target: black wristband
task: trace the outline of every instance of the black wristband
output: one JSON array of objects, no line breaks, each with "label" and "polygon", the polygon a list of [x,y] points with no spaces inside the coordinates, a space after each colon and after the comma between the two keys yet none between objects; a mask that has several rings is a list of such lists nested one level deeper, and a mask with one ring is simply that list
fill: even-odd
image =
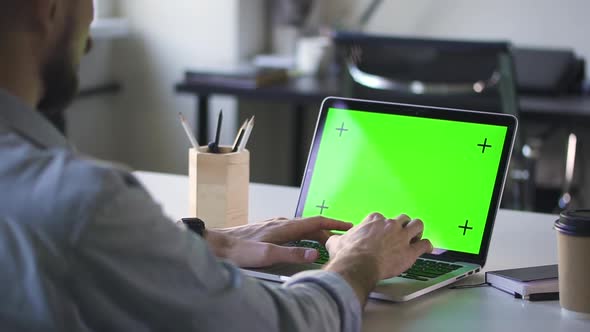
[{"label": "black wristband", "polygon": [[181,220],[183,223],[187,228],[200,236],[203,236],[205,229],[205,225],[204,221],[198,218],[182,218]]}]

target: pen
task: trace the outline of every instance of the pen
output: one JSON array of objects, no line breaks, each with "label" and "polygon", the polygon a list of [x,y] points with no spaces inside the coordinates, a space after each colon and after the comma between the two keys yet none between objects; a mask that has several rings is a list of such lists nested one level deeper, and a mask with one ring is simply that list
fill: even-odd
[{"label": "pen", "polygon": [[239,145],[238,150],[239,151],[240,151],[244,150],[247,144],[253,128],[254,127],[255,117],[256,116],[252,116],[252,117],[249,121],[243,138]]},{"label": "pen", "polygon": [[214,142],[209,143],[209,152],[215,153],[219,153],[219,145],[221,128],[223,119],[223,115],[222,110],[220,110],[218,118],[216,133]]},{"label": "pen", "polygon": [[245,131],[247,127],[248,121],[248,119],[246,119],[243,124],[240,128],[237,134],[233,144],[232,147],[232,152],[237,152],[240,144],[244,136]]},{"label": "pen", "polygon": [[199,145],[196,139],[189,128],[187,122],[185,118],[181,112],[179,112],[179,116],[181,123],[182,127],[183,127],[186,134],[193,148],[198,149]]}]

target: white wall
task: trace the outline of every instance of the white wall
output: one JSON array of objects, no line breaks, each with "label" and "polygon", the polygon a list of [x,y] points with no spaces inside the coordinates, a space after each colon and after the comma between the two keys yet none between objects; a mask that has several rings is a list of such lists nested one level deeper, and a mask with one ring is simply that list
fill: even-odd
[{"label": "white wall", "polygon": [[[84,60],[81,73],[83,86],[90,86],[112,80],[120,82],[123,88],[122,92],[112,97],[105,96],[77,101],[68,112],[69,136],[81,151],[101,158],[117,160],[136,168],[181,173],[187,173],[187,151],[189,143],[178,122],[178,112],[183,112],[193,125],[197,98],[174,93],[174,84],[182,79],[185,69],[234,65],[242,58],[257,52],[264,42],[261,36],[264,29],[261,9],[263,0],[177,0],[171,1],[149,0],[98,0],[98,14],[107,16],[114,13],[129,20],[131,35],[127,38],[115,41],[98,41],[97,46],[90,56]],[[237,127],[236,115],[237,103],[231,98],[212,98],[210,127],[214,127],[217,111],[222,108],[224,112],[224,128],[221,143],[231,143]]]},{"label": "white wall", "polygon": [[[118,121],[115,126],[119,141],[117,159],[140,169],[180,172],[186,169],[185,156],[188,142],[178,122],[178,112],[182,112],[189,120],[194,118],[194,98],[180,97],[173,91],[174,83],[182,78],[184,68],[201,64],[229,64],[233,62],[237,47],[232,36],[237,22],[231,14],[234,10],[232,1],[211,2],[207,1],[174,1],[174,5],[167,1],[150,0],[119,2],[120,15],[129,19],[132,31],[130,38],[115,45],[116,62],[115,66],[125,90],[117,100]],[[220,24],[216,17],[227,11],[230,18],[225,25]]]}]

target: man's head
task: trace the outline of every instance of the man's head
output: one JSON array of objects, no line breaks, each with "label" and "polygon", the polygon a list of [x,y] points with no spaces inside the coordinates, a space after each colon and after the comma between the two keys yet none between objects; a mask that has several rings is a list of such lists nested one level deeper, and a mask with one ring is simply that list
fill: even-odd
[{"label": "man's head", "polygon": [[[37,89],[36,102],[39,109],[43,111],[60,110],[69,104],[76,94],[78,86],[78,69],[82,56],[91,48],[91,41],[89,35],[89,27],[93,17],[93,5],[92,0],[0,0],[0,52],[7,52],[7,47],[16,46],[15,52],[21,52],[21,56],[29,60]],[[3,43],[12,43],[4,46]]]}]

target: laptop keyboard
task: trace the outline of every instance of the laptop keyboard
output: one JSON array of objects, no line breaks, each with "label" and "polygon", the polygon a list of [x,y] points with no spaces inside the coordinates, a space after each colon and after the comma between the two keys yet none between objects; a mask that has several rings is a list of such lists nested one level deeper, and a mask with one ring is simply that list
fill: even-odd
[{"label": "laptop keyboard", "polygon": [[[421,281],[428,281],[429,279],[436,278],[453,271],[463,267],[462,266],[455,264],[438,261],[428,260],[419,258],[412,267],[400,275],[399,277]],[[325,247],[319,243],[314,241],[302,241],[297,241],[293,246],[315,249],[319,252],[319,258],[314,262],[320,264],[326,264],[329,260],[329,254]]]},{"label": "laptop keyboard", "polygon": [[310,241],[298,241],[295,246],[301,247],[315,249],[319,252],[319,258],[314,262],[320,264],[324,264],[328,262],[329,260],[329,254],[325,247],[319,243],[318,242]]},{"label": "laptop keyboard", "polygon": [[462,267],[460,265],[436,261],[422,259],[418,259],[411,268],[406,271],[399,276],[403,278],[416,280],[423,281],[427,281],[432,278],[436,278],[450,272],[458,269]]}]

